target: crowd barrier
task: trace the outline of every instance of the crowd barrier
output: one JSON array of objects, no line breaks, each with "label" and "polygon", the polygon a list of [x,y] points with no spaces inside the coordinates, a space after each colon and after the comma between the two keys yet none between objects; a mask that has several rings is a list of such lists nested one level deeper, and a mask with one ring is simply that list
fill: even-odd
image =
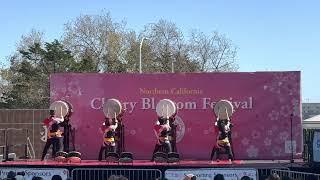
[{"label": "crowd barrier", "polygon": [[121,169],[101,168],[76,168],[71,171],[71,178],[74,180],[107,180],[112,177],[110,176],[123,176],[127,178],[129,180],[161,180],[162,178],[162,172],[158,169]]},{"label": "crowd barrier", "polygon": [[[267,178],[271,173],[272,175],[272,170],[276,170],[275,169],[269,168],[258,168],[260,169],[256,169],[258,170],[258,174],[259,180],[265,180],[265,178]],[[289,171],[291,169],[287,168],[283,167],[284,168],[277,168],[277,170]]]},{"label": "crowd barrier", "polygon": [[299,180],[320,180],[320,174],[316,174],[312,173],[302,172],[286,170],[272,169],[271,172],[271,174],[275,173],[279,175],[282,178],[286,176],[292,178],[290,179]]},{"label": "crowd barrier", "polygon": [[320,174],[308,173],[307,172],[291,171],[287,168],[278,169],[262,168],[255,169],[253,168],[195,168],[183,169],[185,168],[177,169],[145,169],[133,168],[129,169],[123,168],[74,168],[70,174],[68,169],[58,168],[18,168],[0,167],[0,179],[6,178],[11,171],[15,172],[18,176],[19,174],[23,174],[25,180],[31,180],[35,176],[39,176],[46,180],[50,180],[54,175],[58,175],[64,180],[113,180],[120,176],[126,177],[122,179],[135,180],[159,180],[166,179],[170,180],[183,179],[184,174],[194,174],[199,179],[205,180],[208,179],[212,179],[217,173],[225,175],[225,180],[236,180],[240,179],[244,175],[248,176],[254,180],[264,180],[271,174],[275,173],[279,175],[281,179],[286,176],[294,180],[320,180]]},{"label": "crowd barrier", "polygon": [[165,172],[165,177],[169,180],[183,180],[187,174],[192,174],[192,175],[197,177],[197,179],[206,180],[212,180],[218,174],[220,174],[224,176],[225,180],[236,180],[240,179],[245,176],[246,176],[253,180],[258,180],[257,171],[257,169],[253,168],[193,168],[189,169],[167,169]]}]

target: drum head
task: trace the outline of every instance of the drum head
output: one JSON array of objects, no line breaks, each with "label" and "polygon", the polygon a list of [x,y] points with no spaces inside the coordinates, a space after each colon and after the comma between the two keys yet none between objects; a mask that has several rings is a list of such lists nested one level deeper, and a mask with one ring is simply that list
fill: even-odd
[{"label": "drum head", "polygon": [[79,157],[80,158],[81,157],[81,153],[76,151],[72,151],[68,153],[68,157]]},{"label": "drum head", "polygon": [[73,108],[72,104],[66,101],[62,101],[65,102],[68,106],[68,110],[69,116],[72,115],[73,112]]},{"label": "drum head", "polygon": [[68,114],[70,110],[69,106],[66,102],[62,101],[57,101],[53,102],[50,106],[50,110],[54,110],[54,116],[59,118],[63,118],[64,117]]},{"label": "drum head", "polygon": [[65,157],[67,157],[67,153],[63,151],[60,151],[56,153],[56,156]]},{"label": "drum head", "polygon": [[176,114],[177,109],[175,103],[169,99],[163,99],[159,101],[156,107],[156,111],[158,116],[161,117],[165,117],[165,118],[173,116],[175,114]]},{"label": "drum head", "polygon": [[65,162],[66,161],[66,157],[60,156],[58,156],[54,158],[56,161],[61,162]]},{"label": "drum head", "polygon": [[115,118],[115,116],[117,116],[121,113],[122,107],[122,106],[119,100],[115,99],[108,99],[103,105],[103,109],[104,115],[108,118]]},{"label": "drum head", "polygon": [[229,119],[229,117],[231,117],[234,111],[234,110],[233,106],[231,102],[227,100],[220,100],[219,103],[218,101],[214,107],[214,112],[219,119]]}]

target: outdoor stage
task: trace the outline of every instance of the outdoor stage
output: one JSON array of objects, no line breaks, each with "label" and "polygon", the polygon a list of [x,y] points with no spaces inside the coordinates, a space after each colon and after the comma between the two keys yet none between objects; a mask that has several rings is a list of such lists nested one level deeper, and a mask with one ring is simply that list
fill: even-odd
[{"label": "outdoor stage", "polygon": [[[50,101],[55,102],[63,100],[69,103],[66,112],[74,110],[69,120],[75,134],[70,138],[75,150],[81,153],[81,158],[85,159],[80,163],[61,163],[54,161],[46,161],[32,160],[1,162],[0,167],[7,170],[16,168],[18,173],[26,170],[36,173],[40,169],[45,169],[45,175],[56,174],[64,175],[69,174],[72,179],[105,180],[112,175],[123,175],[131,179],[157,179],[167,177],[171,180],[179,180],[189,173],[209,179],[218,173],[223,174],[233,180],[243,176],[248,176],[254,179],[263,175],[270,175],[271,169],[309,171],[307,165],[300,159],[303,150],[301,114],[300,72],[256,72],[254,73],[201,73],[179,74],[55,74],[50,77]],[[121,125],[118,132],[119,152],[127,151],[133,154],[135,160],[131,163],[109,163],[105,161],[90,160],[96,159],[101,145],[102,135],[99,130],[105,121],[104,106],[110,97],[119,100],[118,107],[126,109],[119,121]],[[164,99],[169,99],[175,103],[174,134],[174,151],[179,153],[181,162],[175,163],[155,163],[145,159],[151,158],[157,138],[154,132],[157,117],[168,117],[172,115],[159,115],[157,111],[157,104]],[[209,158],[218,133],[215,123],[220,116],[216,112],[212,112],[216,106],[221,100],[229,102],[234,109],[228,112],[226,108],[226,114],[232,116],[232,150],[237,160],[231,163],[227,160],[213,161],[204,160]],[[40,134],[42,137],[33,137],[34,143],[41,140],[42,146],[36,147],[37,156],[41,152],[47,137],[46,129],[39,129],[35,134]],[[62,118],[61,106],[50,110],[58,109]],[[117,84],[112,89],[108,88],[110,84]],[[169,112],[170,107],[159,112]],[[294,163],[290,163],[291,158],[295,158]],[[218,88],[213,85],[220,85],[224,88]],[[5,142],[17,142],[9,139]],[[9,134],[5,137],[13,137]],[[158,106],[163,108],[169,106]]]}]

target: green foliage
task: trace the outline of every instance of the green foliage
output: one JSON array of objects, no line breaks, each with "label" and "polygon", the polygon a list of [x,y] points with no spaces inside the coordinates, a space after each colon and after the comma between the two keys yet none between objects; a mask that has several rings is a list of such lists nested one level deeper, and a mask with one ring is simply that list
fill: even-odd
[{"label": "green foliage", "polygon": [[78,72],[78,73],[89,72],[102,73],[100,72],[117,73],[139,73],[140,48],[141,48],[142,72],[146,73],[163,72],[200,72],[223,71],[236,71],[238,67],[236,63],[237,49],[230,40],[217,32],[207,35],[199,31],[192,31],[189,39],[186,39],[179,28],[172,22],[164,20],[159,20],[158,22],[146,25],[143,31],[138,33],[127,29],[125,22],[114,22],[109,13],[103,13],[99,15],[82,15],[65,25],[65,31],[61,42],[57,40],[50,42],[43,42],[43,33],[33,30],[29,35],[23,36],[17,47],[16,53],[9,57],[10,67],[0,68],[0,108],[48,108],[49,104],[49,76],[53,73]]},{"label": "green foliage", "polygon": [[11,73],[9,75],[1,77],[8,83],[6,87],[9,91],[3,93],[1,100],[3,107],[10,108],[47,108],[49,104],[49,77],[51,73],[66,72],[70,72],[78,68],[80,69],[89,64],[83,64],[83,61],[79,63],[76,63],[70,51],[64,49],[64,47],[57,39],[50,43],[45,43],[44,48],[38,42],[31,45],[25,50],[20,50],[19,53],[11,58],[11,66],[6,71]]}]

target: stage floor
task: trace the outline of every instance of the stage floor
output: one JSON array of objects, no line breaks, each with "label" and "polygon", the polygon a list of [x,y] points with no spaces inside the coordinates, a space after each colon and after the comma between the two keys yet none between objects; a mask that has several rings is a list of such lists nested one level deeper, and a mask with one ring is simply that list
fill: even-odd
[{"label": "stage floor", "polygon": [[113,167],[121,166],[142,167],[151,167],[155,166],[174,167],[211,168],[209,167],[228,167],[239,168],[244,167],[261,168],[265,167],[272,168],[298,167],[302,167],[306,165],[301,159],[296,159],[293,164],[288,160],[236,160],[231,163],[227,160],[213,161],[189,160],[182,160],[177,163],[156,163],[149,160],[134,160],[133,163],[109,163],[105,161],[89,160],[82,160],[81,163],[66,163],[49,160],[45,161],[35,160],[20,160],[14,161],[0,162],[0,166],[5,167],[5,166],[16,167],[76,167],[104,167],[108,166]]}]

